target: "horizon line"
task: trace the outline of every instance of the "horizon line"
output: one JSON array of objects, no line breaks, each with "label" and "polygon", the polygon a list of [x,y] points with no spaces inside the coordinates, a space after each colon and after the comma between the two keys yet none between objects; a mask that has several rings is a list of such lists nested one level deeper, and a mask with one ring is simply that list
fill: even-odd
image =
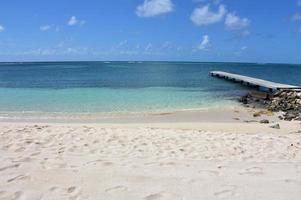
[{"label": "horizon line", "polygon": [[250,64],[257,64],[261,65],[272,64],[278,64],[283,65],[287,64],[292,65],[301,65],[301,63],[288,63],[282,62],[284,63],[276,62],[251,62],[231,61],[195,61],[175,60],[56,60],[58,61],[50,60],[45,60],[41,61],[35,60],[31,60],[33,61],[0,61],[0,63],[50,63],[77,62],[168,62],[173,63],[177,62],[196,63],[231,63]]}]

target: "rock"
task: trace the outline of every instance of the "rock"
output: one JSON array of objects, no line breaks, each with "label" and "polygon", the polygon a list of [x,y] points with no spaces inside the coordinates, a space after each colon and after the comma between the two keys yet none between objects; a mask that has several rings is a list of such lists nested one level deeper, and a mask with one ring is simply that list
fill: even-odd
[{"label": "rock", "polygon": [[299,116],[294,119],[296,121],[301,121],[301,116]]},{"label": "rock", "polygon": [[284,120],[289,121],[290,121],[297,117],[298,115],[294,113],[286,113],[284,116]]},{"label": "rock", "polygon": [[258,122],[259,121],[253,120],[244,120],[245,124],[246,123]]},{"label": "rock", "polygon": [[279,129],[280,129],[280,125],[279,124],[275,124],[275,125],[270,126],[270,128]]},{"label": "rock", "polygon": [[[283,116],[283,118],[279,117],[281,119],[288,121],[296,120],[301,121],[301,108],[301,90],[284,90],[286,89],[275,92],[277,93],[272,94],[268,94],[264,95],[264,93],[261,93],[251,92],[240,99],[240,100],[245,106],[250,107],[257,107],[261,108],[263,107],[272,112],[277,112],[281,111],[286,113]],[[254,117],[258,117],[265,114],[261,112],[257,112],[253,114]]]},{"label": "rock", "polygon": [[248,104],[248,97],[247,96],[243,96],[240,100],[243,104]]},{"label": "rock", "polygon": [[261,120],[260,119],[260,123],[264,124],[268,124],[269,122],[269,120],[265,119]]},{"label": "rock", "polygon": [[257,117],[261,116],[260,112],[257,112],[253,114],[253,117]]}]

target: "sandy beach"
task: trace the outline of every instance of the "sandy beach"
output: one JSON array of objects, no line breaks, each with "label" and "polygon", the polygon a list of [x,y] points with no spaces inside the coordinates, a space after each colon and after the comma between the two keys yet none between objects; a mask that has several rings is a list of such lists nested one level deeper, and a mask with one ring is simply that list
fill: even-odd
[{"label": "sandy beach", "polygon": [[55,0],[48,1],[30,0],[22,1],[2,0],[0,16],[0,200],[301,200],[301,23],[301,0],[282,1],[238,0],[134,0],[91,0],[87,1]]},{"label": "sandy beach", "polygon": [[[130,200],[137,199],[153,200],[162,199],[182,200],[199,199],[271,199],[288,200],[300,199],[301,193],[301,127],[300,122],[288,122],[280,121],[274,116],[261,116],[271,120],[271,124],[261,124],[252,118],[252,109],[243,109],[235,108],[226,112],[222,110],[223,115],[217,115],[218,110],[174,113],[166,113],[145,115],[138,120],[136,116],[129,116],[97,123],[93,119],[91,123],[66,122],[58,123],[54,122],[14,121],[4,121],[0,123],[0,199],[126,199]],[[279,123],[281,128],[277,129],[269,128],[274,123]]]}]

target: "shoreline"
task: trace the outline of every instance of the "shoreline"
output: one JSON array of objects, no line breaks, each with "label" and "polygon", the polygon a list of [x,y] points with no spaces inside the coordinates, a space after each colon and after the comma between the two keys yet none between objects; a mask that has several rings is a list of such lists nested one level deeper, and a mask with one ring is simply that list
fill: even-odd
[{"label": "shoreline", "polygon": [[155,109],[136,111],[119,111],[87,112],[80,112],[76,111],[72,112],[66,111],[62,112],[42,111],[22,111],[24,110],[16,111],[10,111],[0,110],[0,118],[1,116],[10,115],[33,115],[31,116],[38,115],[45,116],[49,115],[50,116],[55,115],[64,116],[73,116],[71,115],[80,116],[87,116],[91,115],[93,116],[118,115],[126,115],[151,114],[172,113],[190,111],[203,111],[219,109],[232,109],[237,107],[241,107],[241,103],[239,101],[240,97],[238,95],[235,100],[233,99],[222,100],[220,103],[209,104],[205,106],[204,105],[199,107],[185,108],[179,108],[159,109]]},{"label": "shoreline", "polygon": [[263,109],[253,108],[247,108],[243,106],[238,103],[231,105],[223,105],[198,108],[199,109],[182,109],[170,111],[137,112],[119,112],[121,113],[116,112],[108,113],[110,112],[98,113],[74,113],[60,112],[62,113],[54,112],[0,112],[0,122],[41,122],[48,123],[46,122],[55,123],[96,123],[100,122],[113,123],[127,123],[134,122],[138,123],[163,121],[164,122],[172,122],[176,121],[185,122],[233,122],[238,120],[233,118],[237,118],[237,113],[240,113],[243,118],[249,119],[252,113]]},{"label": "shoreline", "polygon": [[[56,127],[65,126],[71,126],[77,128],[84,126],[100,127],[105,128],[116,128],[135,129],[144,128],[186,130],[198,130],[216,132],[239,133],[243,134],[254,133],[279,133],[286,134],[299,132],[301,127],[299,121],[284,121],[279,119],[279,116],[283,113],[266,113],[266,110],[262,108],[245,107],[241,105],[240,106],[228,107],[210,108],[199,110],[192,110],[156,113],[142,113],[120,114],[94,114],[84,115],[80,114],[76,115],[68,115],[62,114],[57,117],[55,113],[53,116],[45,115],[24,115],[24,114],[17,116],[14,115],[7,118],[0,117],[0,126],[39,126],[52,126]],[[270,127],[277,124],[281,127],[279,130]],[[254,113],[263,113],[258,116],[254,118]],[[270,123],[261,123],[262,120],[268,120]]]}]

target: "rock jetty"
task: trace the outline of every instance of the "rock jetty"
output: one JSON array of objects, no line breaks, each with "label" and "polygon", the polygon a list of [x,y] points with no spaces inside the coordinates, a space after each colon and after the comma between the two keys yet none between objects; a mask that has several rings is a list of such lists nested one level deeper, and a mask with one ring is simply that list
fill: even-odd
[{"label": "rock jetty", "polygon": [[283,112],[283,115],[279,117],[280,119],[288,121],[294,120],[298,120],[301,121],[301,90],[293,90],[289,89],[291,90],[281,90],[271,94],[272,93],[256,92],[250,92],[246,95],[241,98],[240,101],[241,102],[246,105],[250,106],[251,105],[254,107],[263,107],[273,112]]}]

